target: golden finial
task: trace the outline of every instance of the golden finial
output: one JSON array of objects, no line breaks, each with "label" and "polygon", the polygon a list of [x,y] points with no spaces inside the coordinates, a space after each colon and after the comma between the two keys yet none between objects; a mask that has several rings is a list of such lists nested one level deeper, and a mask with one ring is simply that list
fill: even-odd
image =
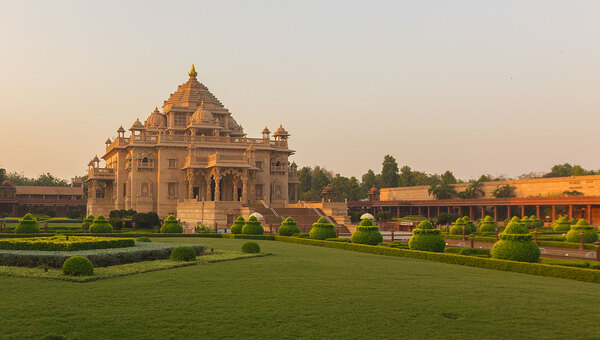
[{"label": "golden finial", "polygon": [[197,72],[195,71],[195,67],[193,63],[192,66],[192,67],[189,73],[189,76],[193,78],[195,78],[197,76]]},{"label": "golden finial", "polygon": [[155,111],[158,111],[158,109],[156,105],[155,107]]}]

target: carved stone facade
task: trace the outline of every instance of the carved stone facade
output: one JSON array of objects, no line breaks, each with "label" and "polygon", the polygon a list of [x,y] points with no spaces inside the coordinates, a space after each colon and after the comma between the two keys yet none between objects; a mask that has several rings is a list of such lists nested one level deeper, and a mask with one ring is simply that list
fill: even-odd
[{"label": "carved stone facade", "polygon": [[[289,164],[289,157],[295,152],[287,147],[289,134],[281,125],[271,138],[269,129],[265,128],[261,138],[248,138],[241,127],[216,97],[196,79],[197,74],[193,66],[188,81],[181,85],[164,103],[161,111],[156,107],[143,124],[139,119],[134,122],[127,137],[122,126],[117,130],[118,138],[106,141],[106,153],[101,157],[107,164],[101,168],[98,156],[89,163],[88,189],[89,189],[87,214],[107,214],[114,209],[131,209],[141,212],[155,211],[163,218],[170,214],[178,214],[182,209],[188,212],[193,205],[204,206],[206,202],[216,202],[210,205],[219,212],[219,202],[228,202],[222,206],[232,214],[238,213],[245,207],[263,201],[267,204],[283,204],[297,200],[294,194],[297,190],[296,164]],[[208,224],[218,221],[226,224],[224,216],[207,220],[202,217],[188,219]]]}]

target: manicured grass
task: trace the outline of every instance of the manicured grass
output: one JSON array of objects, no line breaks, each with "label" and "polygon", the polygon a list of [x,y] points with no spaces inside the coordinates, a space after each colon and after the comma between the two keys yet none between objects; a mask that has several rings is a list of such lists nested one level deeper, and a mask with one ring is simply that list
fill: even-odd
[{"label": "manicured grass", "polygon": [[[562,339],[595,338],[600,332],[600,323],[596,321],[598,284],[466,267],[399,257],[384,256],[280,242],[257,240],[263,252],[273,252],[274,256],[157,271],[80,284],[69,282],[8,277],[0,277],[1,299],[6,308],[0,309],[0,326],[6,338],[40,338],[49,334],[62,334],[69,338],[135,338],[238,338],[459,338],[463,339],[502,338],[551,338]],[[239,250],[245,239],[163,238],[159,242],[199,243],[220,249]]]}]

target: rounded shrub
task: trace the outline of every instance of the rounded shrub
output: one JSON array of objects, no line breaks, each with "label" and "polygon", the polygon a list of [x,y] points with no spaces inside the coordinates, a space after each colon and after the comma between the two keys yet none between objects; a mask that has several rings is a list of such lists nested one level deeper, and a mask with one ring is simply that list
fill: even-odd
[{"label": "rounded shrub", "polygon": [[260,235],[264,234],[264,229],[262,226],[260,221],[254,216],[249,216],[251,217],[247,220],[242,229],[242,234],[249,235]]},{"label": "rounded shrub", "polygon": [[495,232],[495,230],[497,226],[496,222],[491,216],[487,215],[480,221],[479,230],[481,232]]},{"label": "rounded shrub", "polygon": [[284,236],[291,236],[297,233],[301,232],[299,227],[298,227],[296,222],[291,217],[287,217],[282,223],[278,231],[279,235]]},{"label": "rounded shrub", "polygon": [[136,242],[152,242],[150,238],[145,236],[137,238]]},{"label": "rounded shrub", "polygon": [[361,221],[360,225],[356,227],[355,231],[351,237],[351,242],[354,243],[372,245],[377,245],[383,241],[383,237],[379,230],[379,226],[374,226],[371,220],[366,218]]},{"label": "rounded shrub", "polygon": [[469,234],[466,224],[463,218],[458,218],[453,224],[449,231],[450,234],[455,235],[462,235],[463,229],[463,225],[465,228],[465,234]]},{"label": "rounded shrub", "polygon": [[583,231],[583,243],[595,243],[598,239],[598,234],[592,225],[589,225],[585,219],[580,219],[577,223],[570,228],[572,229],[568,231],[565,238],[566,238],[567,242],[573,242],[577,243],[581,242],[581,231]]},{"label": "rounded shrub", "polygon": [[94,216],[92,215],[88,215],[83,221],[81,225],[81,228],[84,229],[88,229],[92,224],[94,220]]},{"label": "rounded shrub", "polygon": [[89,229],[90,233],[111,233],[113,232],[113,228],[109,221],[105,219],[103,215],[98,215],[94,220],[92,224]]},{"label": "rounded shrub", "polygon": [[93,274],[93,270],[94,268],[92,262],[88,258],[80,256],[72,256],[67,259],[63,264],[62,269],[63,274],[67,275],[76,276],[88,276]]},{"label": "rounded shrub", "polygon": [[195,250],[188,246],[178,246],[171,251],[170,258],[171,260],[180,261],[193,261],[196,259],[196,255]]},{"label": "rounded shrub", "polygon": [[334,225],[330,224],[323,216],[317,222],[313,224],[311,229],[309,233],[311,239],[315,239],[324,240],[328,238],[336,238],[337,234]]},{"label": "rounded shrub", "polygon": [[413,250],[417,250],[433,252],[444,252],[445,246],[445,242],[444,238],[440,233],[440,229],[435,229],[431,223],[427,220],[420,223],[413,231],[413,235],[409,240],[408,245],[409,249]]},{"label": "rounded shrub", "polygon": [[521,219],[521,223],[527,228],[531,228],[531,221],[529,217],[527,216],[526,216]]},{"label": "rounded shrub", "polygon": [[250,241],[245,243],[244,243],[241,248],[241,251],[244,253],[260,253],[260,246],[255,242]]},{"label": "rounded shrub", "polygon": [[163,224],[160,229],[160,233],[183,233],[183,227],[173,215],[169,215],[164,221]]},{"label": "rounded shrub", "polygon": [[571,228],[571,224],[569,220],[565,217],[559,217],[554,223],[552,227],[553,231],[558,232],[566,232],[570,230]]},{"label": "rounded shrub", "polygon": [[477,232],[477,228],[472,220],[467,216],[463,217],[463,219],[465,223],[465,233],[468,234],[472,233]]},{"label": "rounded shrub", "polygon": [[33,215],[28,213],[21,219],[19,221],[16,228],[15,229],[15,233],[20,234],[27,234],[40,233],[39,224],[37,221],[33,216]]},{"label": "rounded shrub", "polygon": [[490,253],[493,258],[516,261],[527,262],[539,262],[540,252],[539,248],[532,240],[532,235],[528,234],[527,228],[519,222],[511,222],[499,236],[500,240],[495,243]]},{"label": "rounded shrub", "polygon": [[230,228],[230,232],[233,234],[242,234],[242,229],[245,223],[245,221],[243,217],[241,216],[239,216],[233,223],[231,227]]}]

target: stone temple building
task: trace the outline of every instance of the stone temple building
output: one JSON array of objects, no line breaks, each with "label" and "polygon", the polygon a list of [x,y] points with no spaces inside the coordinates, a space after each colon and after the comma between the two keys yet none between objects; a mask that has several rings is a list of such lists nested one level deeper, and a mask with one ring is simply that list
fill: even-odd
[{"label": "stone temple building", "polygon": [[295,153],[288,146],[289,133],[280,125],[273,134],[265,127],[260,138],[249,138],[227,108],[196,78],[197,74],[192,65],[188,80],[177,88],[162,105],[162,111],[157,108],[142,122],[138,118],[130,127],[128,137],[122,125],[118,130],[116,139],[106,141],[106,153],[101,157],[106,163],[105,167],[100,166],[100,158],[96,157],[89,162],[87,214],[106,214],[115,209],[131,209],[141,212],[156,211],[161,218],[173,213],[184,222],[223,226],[232,223],[235,217],[264,209],[263,213],[274,213],[272,206],[284,207],[297,201],[297,188],[298,182],[295,163],[290,163],[289,157]]}]

